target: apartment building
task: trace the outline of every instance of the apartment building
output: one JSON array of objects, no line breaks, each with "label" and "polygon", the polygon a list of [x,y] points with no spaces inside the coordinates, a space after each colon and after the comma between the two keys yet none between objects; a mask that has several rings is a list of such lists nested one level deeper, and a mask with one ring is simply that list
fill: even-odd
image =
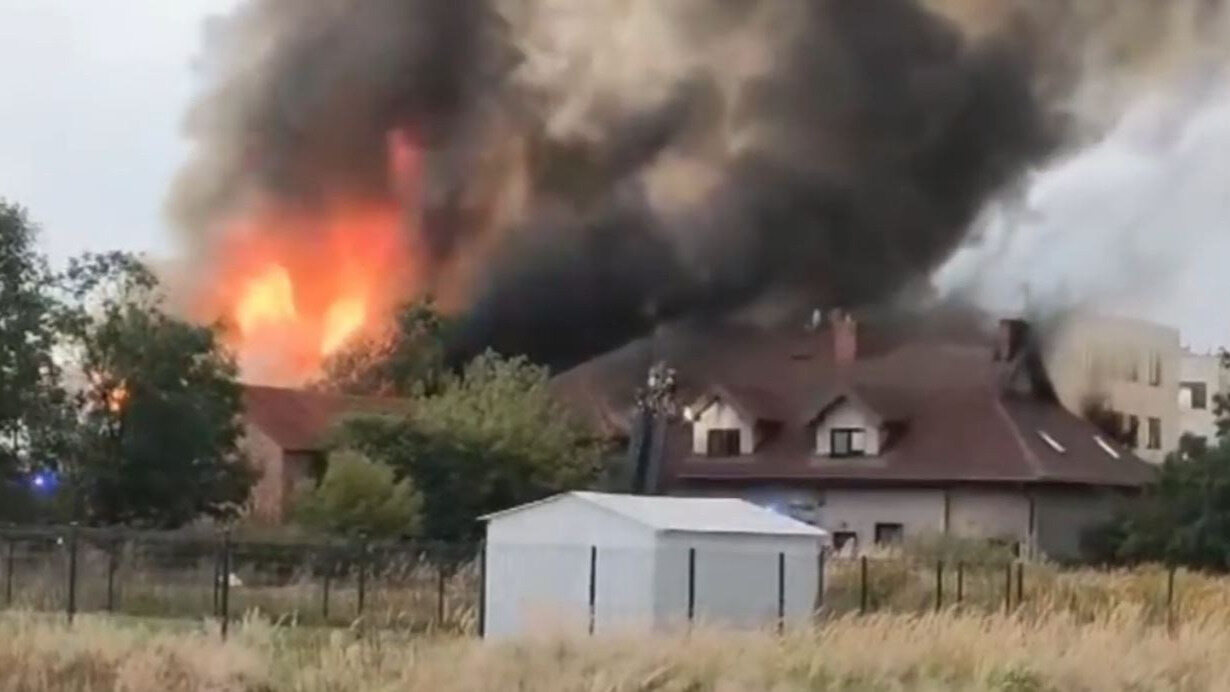
[{"label": "apartment building", "polygon": [[1204,439],[1206,443],[1211,443],[1217,438],[1217,430],[1214,397],[1230,391],[1230,371],[1223,366],[1220,356],[1215,354],[1202,354],[1186,351],[1182,354],[1178,400],[1181,433]]},{"label": "apartment building", "polygon": [[1045,341],[1044,361],[1057,397],[1068,410],[1087,416],[1102,415],[1121,431],[1121,436],[1141,458],[1157,464],[1177,448],[1182,429],[1179,401],[1183,353],[1178,329],[1141,320],[1073,311],[1058,318],[1050,324]]}]

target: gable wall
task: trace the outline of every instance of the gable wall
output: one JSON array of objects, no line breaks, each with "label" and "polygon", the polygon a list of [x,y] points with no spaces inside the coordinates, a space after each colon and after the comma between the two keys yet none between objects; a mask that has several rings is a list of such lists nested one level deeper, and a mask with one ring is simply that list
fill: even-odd
[{"label": "gable wall", "polygon": [[815,452],[822,457],[831,454],[831,433],[833,429],[850,428],[861,428],[866,430],[866,455],[875,456],[880,454],[882,443],[882,435],[874,420],[870,418],[862,408],[848,401],[844,401],[824,416],[816,427]]},{"label": "gable wall", "polygon": [[699,455],[707,454],[708,436],[709,431],[715,429],[740,429],[741,454],[751,454],[755,452],[757,441],[755,435],[754,422],[743,420],[735,409],[719,400],[709,406],[692,425],[693,441],[693,453]]},{"label": "gable wall", "polygon": [[284,520],[287,493],[284,463],[285,457],[283,450],[267,435],[254,425],[246,424],[240,447],[259,476],[251,491],[249,501],[252,513],[259,521],[272,524],[279,524]]}]

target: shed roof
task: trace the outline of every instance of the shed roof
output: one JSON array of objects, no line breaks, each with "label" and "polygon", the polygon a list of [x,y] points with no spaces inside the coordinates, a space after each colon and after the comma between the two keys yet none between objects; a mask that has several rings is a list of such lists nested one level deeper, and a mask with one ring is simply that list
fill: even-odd
[{"label": "shed roof", "polygon": [[619,515],[656,531],[672,532],[776,535],[821,537],[827,534],[820,529],[740,499],[625,495],[583,491],[574,491],[487,515],[481,518],[488,521],[524,511],[565,498],[572,498]]}]

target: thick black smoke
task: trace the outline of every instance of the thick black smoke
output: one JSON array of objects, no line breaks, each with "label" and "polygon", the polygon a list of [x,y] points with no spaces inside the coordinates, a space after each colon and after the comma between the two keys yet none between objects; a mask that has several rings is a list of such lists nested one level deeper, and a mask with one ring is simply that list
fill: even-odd
[{"label": "thick black smoke", "polygon": [[[333,194],[388,195],[386,133],[409,127],[427,148],[425,180],[411,227],[433,267],[434,290],[453,295],[463,322],[455,348],[464,353],[488,346],[562,366],[631,338],[660,320],[737,308],[766,295],[792,295],[824,305],[882,302],[933,270],[960,244],[980,204],[1048,146],[1047,127],[1024,55],[991,42],[969,43],[955,28],[910,0],[783,0],[577,3],[542,0],[435,2],[431,0],[251,0],[222,33],[214,90],[201,103],[191,124],[201,144],[197,161],[186,171],[173,206],[195,237],[208,246],[218,219],[240,212],[252,195],[307,206]],[[600,8],[621,21],[606,29]],[[640,45],[633,29],[652,27]]]}]

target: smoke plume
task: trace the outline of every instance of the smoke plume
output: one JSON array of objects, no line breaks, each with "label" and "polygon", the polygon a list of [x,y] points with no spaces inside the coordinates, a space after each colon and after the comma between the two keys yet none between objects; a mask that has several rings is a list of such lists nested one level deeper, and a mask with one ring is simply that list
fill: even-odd
[{"label": "smoke plume", "polygon": [[[1219,0],[1180,0],[1164,3],[1126,3],[1092,0],[1081,3],[998,4],[1037,25],[1064,27],[1043,45],[1066,83],[1052,95],[1052,107],[1065,113],[1067,145],[1025,177],[1016,195],[995,200],[985,208],[970,245],[956,254],[935,277],[944,293],[960,294],[995,310],[1026,310],[1043,315],[1073,308],[1086,308],[1144,318],[1181,327],[1186,341],[1201,349],[1230,343],[1230,328],[1219,300],[1226,292],[1223,262],[1230,252],[1230,3]],[[964,12],[963,26],[1000,22],[972,3],[947,3],[947,11]]]},{"label": "smoke plume", "polygon": [[[1129,109],[1135,83],[1160,81],[1190,51],[1168,31],[1155,36],[1159,15],[1198,27],[1217,2],[1133,3],[1069,0],[753,0],[593,0],[318,0],[250,0],[214,30],[203,61],[209,85],[187,122],[196,147],[169,205],[209,284],[237,221],[279,210],[297,217],[358,200],[398,209],[404,241],[404,298],[430,292],[462,319],[456,348],[464,352],[489,346],[564,365],[628,339],[663,319],[733,310],[768,296],[825,305],[882,303],[925,280],[971,237],[973,222],[991,200],[1047,157],[1097,140]],[[313,225],[280,224],[278,233],[308,245]]]}]

